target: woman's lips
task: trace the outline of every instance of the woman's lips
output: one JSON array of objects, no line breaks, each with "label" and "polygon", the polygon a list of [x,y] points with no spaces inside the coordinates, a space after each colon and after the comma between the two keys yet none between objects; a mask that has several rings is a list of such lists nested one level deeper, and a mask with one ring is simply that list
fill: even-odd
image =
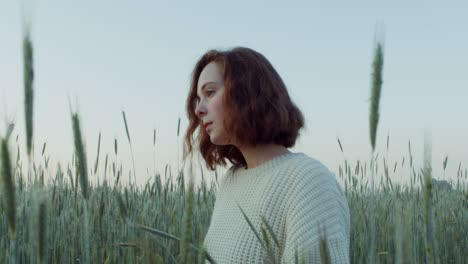
[{"label": "woman's lips", "polygon": [[207,122],[209,123],[205,124],[205,130],[208,130],[208,127],[213,123],[211,122]]}]

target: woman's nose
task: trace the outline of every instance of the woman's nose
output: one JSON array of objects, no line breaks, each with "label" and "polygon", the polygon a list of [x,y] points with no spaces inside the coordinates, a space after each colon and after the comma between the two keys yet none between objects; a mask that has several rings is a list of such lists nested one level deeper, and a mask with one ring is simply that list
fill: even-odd
[{"label": "woman's nose", "polygon": [[199,103],[198,103],[195,110],[196,114],[199,118],[205,114],[206,114],[206,108],[203,104]]}]

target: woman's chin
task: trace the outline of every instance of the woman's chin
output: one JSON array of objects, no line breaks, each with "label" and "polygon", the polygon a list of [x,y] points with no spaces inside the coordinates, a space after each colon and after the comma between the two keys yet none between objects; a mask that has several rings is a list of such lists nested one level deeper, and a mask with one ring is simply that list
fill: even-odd
[{"label": "woman's chin", "polygon": [[210,140],[212,144],[220,146],[225,145],[229,145],[229,142],[226,140],[221,139],[217,137],[210,136]]}]

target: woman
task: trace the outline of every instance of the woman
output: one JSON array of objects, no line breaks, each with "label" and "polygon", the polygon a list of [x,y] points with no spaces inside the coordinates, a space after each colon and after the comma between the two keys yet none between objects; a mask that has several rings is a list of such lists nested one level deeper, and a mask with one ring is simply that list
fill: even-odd
[{"label": "woman", "polygon": [[[203,55],[196,64],[192,77],[187,106],[189,126],[185,136],[184,159],[197,147],[200,151],[209,169],[214,170],[218,165],[225,166],[228,159],[232,164],[219,185],[209,229],[205,238],[205,248],[216,263],[262,263],[273,259],[285,263],[293,263],[302,256],[307,263],[320,263],[320,240],[325,239],[331,263],[349,263],[349,237],[350,221],[348,203],[333,174],[320,162],[302,153],[293,153],[287,149],[294,145],[304,122],[303,114],[291,100],[284,82],[270,63],[263,55],[249,48],[238,47],[227,51],[212,50]],[[265,221],[275,235],[275,241]],[[247,221],[246,217],[251,221],[253,230]],[[264,235],[268,237],[269,243],[265,242]],[[197,139],[193,137],[198,128]]]}]

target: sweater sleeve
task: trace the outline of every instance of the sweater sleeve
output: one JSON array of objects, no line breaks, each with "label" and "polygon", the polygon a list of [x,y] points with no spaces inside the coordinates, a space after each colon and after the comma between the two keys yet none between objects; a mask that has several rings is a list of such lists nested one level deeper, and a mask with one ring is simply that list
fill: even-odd
[{"label": "sweater sleeve", "polygon": [[326,240],[331,263],[350,263],[349,250],[349,232],[350,220],[348,203],[346,198],[336,180],[334,175],[324,166],[320,165],[313,168],[305,168],[302,172],[295,175],[290,187],[290,192],[286,201],[287,218],[286,221],[286,240],[284,245],[283,258],[283,263],[294,263],[297,256],[300,264],[302,258],[308,263],[321,263],[320,248],[320,238],[326,233]]}]

